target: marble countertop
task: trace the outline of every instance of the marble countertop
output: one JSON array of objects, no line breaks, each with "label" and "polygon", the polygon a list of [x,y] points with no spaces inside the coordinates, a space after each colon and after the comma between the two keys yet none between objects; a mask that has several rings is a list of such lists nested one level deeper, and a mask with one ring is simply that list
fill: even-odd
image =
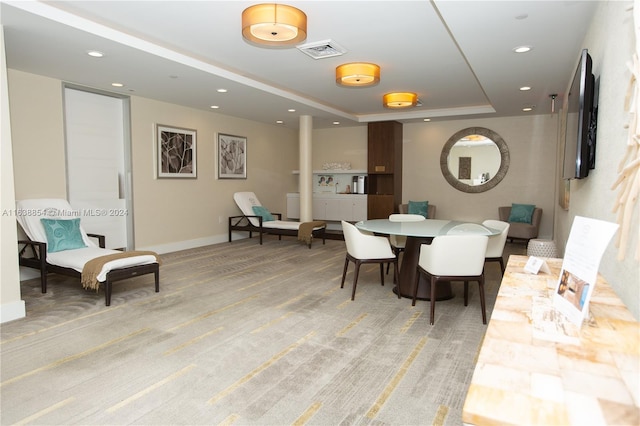
[{"label": "marble countertop", "polygon": [[589,425],[605,424],[616,425],[640,425],[640,326],[607,282],[599,275],[590,303],[590,317],[578,328],[563,320],[562,315],[551,307],[551,300],[562,263],[562,259],[546,259],[552,273],[528,274],[524,269],[528,256],[511,256],[508,263],[478,358],[463,410],[463,423],[468,424]]}]

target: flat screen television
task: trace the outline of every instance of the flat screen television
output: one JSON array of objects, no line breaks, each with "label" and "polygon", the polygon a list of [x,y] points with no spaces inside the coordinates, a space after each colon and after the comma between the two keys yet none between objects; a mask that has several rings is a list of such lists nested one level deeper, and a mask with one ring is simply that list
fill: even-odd
[{"label": "flat screen television", "polygon": [[579,63],[571,84],[568,95],[563,172],[563,179],[581,179],[587,177],[590,169],[595,169],[596,130],[597,118],[597,94],[595,77],[592,73],[592,61],[587,49],[583,49],[581,54]]}]

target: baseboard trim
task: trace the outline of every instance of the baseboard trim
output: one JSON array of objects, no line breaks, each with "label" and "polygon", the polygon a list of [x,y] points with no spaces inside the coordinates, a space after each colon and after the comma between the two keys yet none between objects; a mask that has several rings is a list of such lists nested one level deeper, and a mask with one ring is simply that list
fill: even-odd
[{"label": "baseboard trim", "polygon": [[175,242],[166,244],[145,246],[146,247],[136,247],[136,250],[148,250],[153,251],[159,254],[163,254],[200,247],[215,244],[223,243],[228,241],[228,234],[220,235],[195,239]]},{"label": "baseboard trim", "polygon": [[26,317],[26,310],[25,301],[21,300],[13,302],[7,303],[0,305],[0,323],[3,323]]}]

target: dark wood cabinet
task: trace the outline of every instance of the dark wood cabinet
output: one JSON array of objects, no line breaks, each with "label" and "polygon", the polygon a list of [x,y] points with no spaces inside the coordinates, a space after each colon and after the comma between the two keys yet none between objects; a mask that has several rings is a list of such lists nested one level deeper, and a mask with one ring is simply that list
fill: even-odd
[{"label": "dark wood cabinet", "polygon": [[402,148],[403,128],[401,123],[394,121],[378,122],[368,123],[368,219],[388,218],[390,214],[397,212],[398,206],[402,201]]}]

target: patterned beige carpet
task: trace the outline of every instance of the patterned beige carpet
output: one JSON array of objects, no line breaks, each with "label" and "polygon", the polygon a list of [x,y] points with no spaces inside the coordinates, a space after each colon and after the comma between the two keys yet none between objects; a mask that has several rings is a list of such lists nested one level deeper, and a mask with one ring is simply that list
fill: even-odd
[{"label": "patterned beige carpet", "polygon": [[[28,317],[1,325],[0,424],[165,425],[461,425],[461,411],[478,348],[486,328],[482,323],[476,284],[471,286],[469,307],[462,306],[462,283],[454,285],[455,299],[436,303],[436,325],[429,326],[428,302],[420,301],[412,308],[410,299],[396,299],[390,274],[384,287],[379,285],[377,265],[363,265],[354,302],[350,300],[353,264],[350,268],[344,290],[339,288],[345,252],[343,241],[314,242],[312,250],[292,238],[267,237],[261,247],[255,238],[162,255],[161,293],[154,293],[152,275],[115,283],[111,307],[104,307],[104,293],[83,291],[78,280],[51,274],[48,294],[40,294],[38,279],[21,284]],[[487,306],[490,314],[500,281],[498,263],[487,264]],[[524,245],[508,245],[507,252],[523,254]]]}]

